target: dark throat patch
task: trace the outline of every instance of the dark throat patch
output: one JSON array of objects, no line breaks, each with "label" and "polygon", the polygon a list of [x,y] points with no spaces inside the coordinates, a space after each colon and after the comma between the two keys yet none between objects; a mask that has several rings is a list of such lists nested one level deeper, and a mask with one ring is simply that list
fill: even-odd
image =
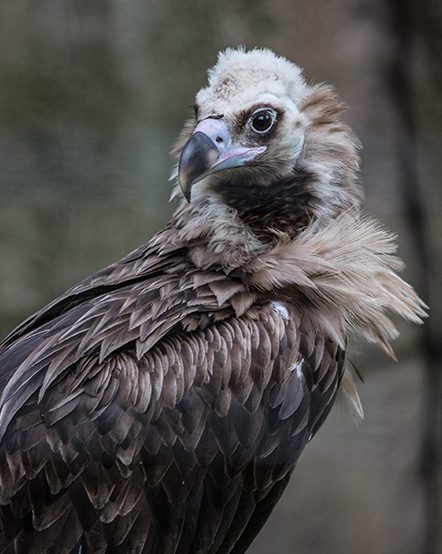
[{"label": "dark throat patch", "polygon": [[296,168],[289,176],[275,179],[267,184],[257,184],[248,176],[235,175],[234,179],[228,177],[218,181],[215,186],[217,192],[228,206],[236,210],[242,221],[262,240],[274,240],[274,230],[294,235],[298,234],[312,219],[313,198],[307,189],[307,184],[314,179],[310,172]]}]

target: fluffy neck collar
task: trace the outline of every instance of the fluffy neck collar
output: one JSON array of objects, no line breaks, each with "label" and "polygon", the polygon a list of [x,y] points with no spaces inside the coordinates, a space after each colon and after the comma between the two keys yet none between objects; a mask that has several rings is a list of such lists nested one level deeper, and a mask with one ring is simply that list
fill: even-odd
[{"label": "fluffy neck collar", "polygon": [[[265,297],[295,301],[302,307],[316,313],[318,318],[324,322],[338,319],[343,334],[357,334],[383,347],[390,355],[395,356],[389,342],[397,337],[398,331],[389,316],[394,314],[420,324],[427,308],[409,284],[396,274],[404,267],[402,262],[396,255],[395,237],[380,227],[378,222],[355,212],[343,214],[335,218],[318,219],[294,237],[276,232],[274,244],[264,243],[246,229],[234,210],[217,205],[207,209],[202,207],[200,213],[187,214],[188,206],[177,212],[175,223],[175,236],[180,246],[186,246],[193,263],[203,270],[217,269],[240,277],[248,289],[257,291]],[[184,225],[182,218],[191,216],[192,227]]]},{"label": "fluffy neck collar", "polygon": [[320,220],[307,228],[293,240],[282,241],[272,249],[256,257],[247,267],[250,285],[264,291],[279,290],[294,294],[319,312],[337,314],[347,334],[359,334],[370,342],[378,343],[393,357],[395,356],[389,342],[398,336],[398,331],[388,315],[393,313],[416,323],[422,323],[422,318],[426,316],[425,305],[410,285],[398,276],[397,272],[403,269],[403,263],[395,254],[397,249],[394,236],[380,227],[375,220],[353,214],[345,214],[334,220],[328,220],[324,225]]}]

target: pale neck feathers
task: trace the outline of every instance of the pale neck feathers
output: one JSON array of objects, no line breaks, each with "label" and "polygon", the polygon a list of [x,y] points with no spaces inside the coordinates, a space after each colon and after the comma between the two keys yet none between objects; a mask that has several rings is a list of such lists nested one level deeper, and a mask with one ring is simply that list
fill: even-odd
[{"label": "pale neck feathers", "polygon": [[248,265],[251,285],[263,290],[282,289],[295,286],[313,307],[338,314],[347,333],[361,335],[368,341],[380,344],[390,355],[394,356],[389,342],[398,336],[398,331],[387,314],[392,313],[419,324],[426,315],[425,305],[410,285],[395,273],[403,268],[403,263],[395,254],[396,250],[395,237],[383,229],[375,220],[350,214],[346,214],[324,225],[317,221],[294,239],[280,244],[258,257]]},{"label": "pale neck feathers", "polygon": [[337,318],[344,335],[357,334],[369,341],[379,344],[390,355],[395,357],[389,342],[397,337],[398,331],[388,315],[393,314],[420,324],[426,315],[426,307],[409,284],[396,274],[403,268],[403,263],[395,254],[396,250],[395,237],[384,229],[374,220],[356,213],[343,214],[335,219],[324,218],[314,222],[295,237],[281,235],[275,245],[262,244],[245,230],[235,214],[226,209],[218,219],[209,223],[202,214],[194,219],[193,233],[188,229],[174,229],[173,241],[176,247],[187,247],[193,263],[202,270],[215,269],[241,276],[246,288],[272,298],[291,298],[299,303],[301,308],[317,313],[319,327],[324,322]]}]

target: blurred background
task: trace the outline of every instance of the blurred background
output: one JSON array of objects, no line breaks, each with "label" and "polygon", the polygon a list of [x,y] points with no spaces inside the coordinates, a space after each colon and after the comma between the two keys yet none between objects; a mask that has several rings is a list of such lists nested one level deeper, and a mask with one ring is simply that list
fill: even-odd
[{"label": "blurred background", "polygon": [[401,324],[401,339],[397,342],[398,365],[364,345],[357,345],[354,358],[366,381],[358,386],[367,416],[359,428],[339,406],[307,449],[280,504],[250,550],[251,554],[373,554],[435,554],[442,551],[440,540],[440,392],[442,328],[441,191],[440,181],[441,153],[437,148],[441,137],[441,4],[434,0],[271,0],[235,0],[211,1],[136,0],[1,0],[0,28],[0,330],[3,336],[26,316],[87,275],[122,256],[150,237],[171,215],[168,178],[172,162],[168,152],[191,108],[195,92],[204,84],[206,68],[215,63],[218,50],[232,45],[266,46],[300,64],[309,80],[331,82],[351,109],[345,115],[363,143],[362,170],[368,210],[399,235],[400,253],[407,263],[406,278],[412,281],[431,308],[431,317],[423,328]]}]

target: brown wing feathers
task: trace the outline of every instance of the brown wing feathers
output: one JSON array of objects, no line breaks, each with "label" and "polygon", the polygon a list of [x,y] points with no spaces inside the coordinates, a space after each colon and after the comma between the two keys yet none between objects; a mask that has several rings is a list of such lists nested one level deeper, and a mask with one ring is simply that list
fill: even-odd
[{"label": "brown wing feathers", "polygon": [[[1,429],[0,470],[1,548],[18,552],[75,552],[81,544],[84,551],[103,552],[112,547],[114,552],[243,552],[269,514],[282,491],[299,454],[329,412],[343,372],[346,318],[339,315],[339,305],[323,286],[345,298],[346,289],[340,283],[337,263],[330,283],[318,269],[317,261],[298,255],[308,249],[304,242],[286,244],[293,272],[285,259],[283,268],[267,253],[242,268],[197,268],[189,250],[171,241],[170,229],[145,248],[76,287],[12,333],[0,350]],[[300,294],[303,287],[329,302],[315,307],[308,294]],[[387,280],[389,270],[384,263],[379,269]],[[260,259],[264,274],[255,271]],[[351,253],[363,257],[363,249]],[[57,542],[63,536],[62,550]],[[280,290],[272,281],[281,282]]]},{"label": "brown wing feathers", "polygon": [[[283,318],[268,304],[262,307],[257,319],[227,319],[190,334],[170,333],[141,356],[135,350],[147,317],[135,308],[143,299],[149,308],[156,298],[163,303],[150,309],[156,318],[166,317],[178,307],[181,320],[187,315],[182,300],[146,289],[154,280],[126,285],[106,297],[85,301],[17,341],[17,349],[29,340],[30,354],[4,390],[6,406],[17,414],[7,428],[1,456],[3,510],[9,511],[8,501],[15,507],[16,528],[21,529],[25,520],[29,520],[28,533],[22,529],[15,540],[19,551],[37,552],[30,545],[32,529],[38,530],[40,545],[55,544],[55,532],[67,521],[76,521],[65,544],[74,547],[83,533],[90,551],[98,551],[108,544],[132,549],[134,540],[161,546],[165,552],[186,551],[190,544],[214,552],[225,541],[225,552],[242,530],[234,528],[239,517],[244,527],[270,492],[272,483],[284,479],[308,439],[315,414],[310,413],[310,401],[303,402],[306,393],[314,394],[314,378],[310,384],[294,371],[287,374],[287,367],[299,360],[300,320]],[[188,274],[189,287],[181,281],[180,297],[191,292],[197,299],[200,288],[210,319],[216,310],[225,310],[228,297],[245,291],[236,284],[218,286],[224,281],[215,273],[217,288],[201,280]],[[124,324],[128,344],[112,343],[117,350],[100,356],[102,318],[106,318],[110,334]],[[110,320],[100,303],[112,300],[121,308],[110,307],[114,317]],[[340,367],[333,368],[336,389]],[[147,517],[149,528],[136,524]],[[127,296],[134,295],[135,309]],[[6,541],[15,534],[9,528]],[[98,335],[89,332],[94,324]],[[152,325],[154,333],[162,326]],[[237,517],[231,516],[236,505]],[[127,332],[133,325],[134,335]]]}]

